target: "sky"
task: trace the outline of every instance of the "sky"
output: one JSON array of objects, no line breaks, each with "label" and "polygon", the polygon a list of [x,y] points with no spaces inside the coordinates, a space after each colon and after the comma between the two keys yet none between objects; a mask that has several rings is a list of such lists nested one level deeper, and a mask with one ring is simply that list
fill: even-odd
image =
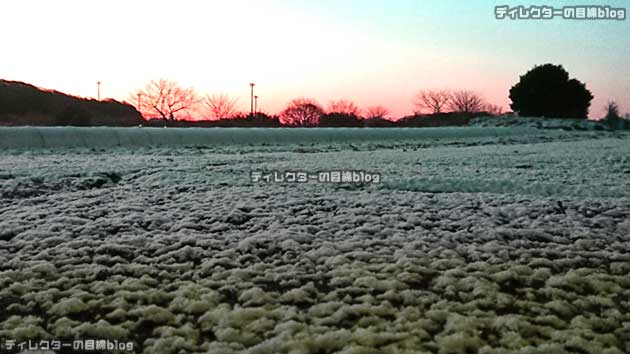
[{"label": "sky", "polygon": [[[165,78],[177,81],[181,86],[192,86],[201,94],[225,93],[237,99],[242,111],[249,111],[249,82],[255,82],[261,112],[277,113],[293,98],[310,96],[325,106],[332,100],[348,98],[363,108],[378,105],[387,107],[394,117],[414,113],[414,97],[420,89],[464,89],[476,91],[488,101],[509,110],[508,90],[533,65],[548,63],[562,64],[572,76],[584,82],[594,95],[590,117],[602,117],[605,103],[616,100],[624,113],[630,111],[630,21],[570,21],[561,19],[534,21],[497,20],[494,16],[495,5],[576,5],[570,1],[550,0],[546,2],[427,0],[232,0],[225,1],[159,0],[144,1],[22,0],[0,2],[0,31],[2,38],[0,61],[0,78],[21,81],[83,97],[96,97],[97,81],[101,81],[102,97],[133,101],[130,94],[155,79]],[[601,2],[593,0],[592,4],[629,8],[630,0]]]}]

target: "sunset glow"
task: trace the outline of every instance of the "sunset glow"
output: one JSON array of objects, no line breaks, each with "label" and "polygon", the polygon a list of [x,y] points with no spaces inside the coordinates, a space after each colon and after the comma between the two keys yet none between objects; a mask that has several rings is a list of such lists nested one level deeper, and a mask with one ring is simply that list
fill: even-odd
[{"label": "sunset glow", "polygon": [[[260,111],[277,113],[294,97],[312,97],[324,105],[334,99],[351,99],[363,108],[375,105],[384,105],[396,116],[411,114],[414,110],[412,99],[419,89],[469,89],[479,92],[490,102],[509,110],[508,90],[523,73],[535,65],[549,62],[562,65],[574,76],[585,82],[595,95],[590,116],[599,117],[607,100],[617,100],[624,112],[630,110],[630,69],[626,63],[630,55],[630,21],[497,21],[492,10],[500,2],[422,1],[418,0],[392,1],[291,1],[287,0],[177,1],[42,1],[5,1],[0,5],[3,52],[0,58],[0,78],[22,81],[80,96],[96,97],[96,81],[101,81],[102,96],[130,101],[130,93],[154,79],[167,78],[195,88],[199,93],[225,93],[238,98],[241,111],[247,111],[249,106],[249,82],[255,81]],[[626,1],[609,1],[610,5],[627,7]],[[554,6],[571,2],[554,1]]]}]

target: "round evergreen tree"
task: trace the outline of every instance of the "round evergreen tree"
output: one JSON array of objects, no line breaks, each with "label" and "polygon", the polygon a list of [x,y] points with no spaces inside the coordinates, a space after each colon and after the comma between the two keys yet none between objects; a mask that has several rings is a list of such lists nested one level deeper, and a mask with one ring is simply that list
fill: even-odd
[{"label": "round evergreen tree", "polygon": [[585,84],[575,79],[569,79],[569,73],[560,65],[547,64],[536,66],[521,77],[519,82],[510,89],[509,97],[512,101],[511,108],[521,116],[559,118],[587,118],[591,100],[593,99],[592,93],[586,88]]}]

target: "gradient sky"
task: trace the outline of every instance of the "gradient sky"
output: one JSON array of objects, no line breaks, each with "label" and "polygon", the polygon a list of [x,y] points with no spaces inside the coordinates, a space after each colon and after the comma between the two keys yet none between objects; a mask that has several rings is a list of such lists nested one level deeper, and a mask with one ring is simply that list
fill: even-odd
[{"label": "gradient sky", "polygon": [[[564,65],[571,75],[586,83],[595,96],[590,115],[600,117],[607,100],[617,100],[625,113],[630,108],[630,21],[499,21],[494,19],[494,5],[508,4],[569,6],[575,2],[558,0],[543,2],[430,0],[310,0],[148,1],[23,0],[0,2],[2,43],[0,59],[0,78],[22,81],[76,95],[90,97],[96,96],[96,81],[102,81],[102,96],[128,100],[130,93],[153,79],[168,78],[196,88],[200,93],[226,93],[238,98],[242,111],[249,109],[249,82],[256,81],[261,110],[273,113],[283,108],[292,97],[313,97],[325,106],[331,99],[350,99],[362,107],[382,104],[397,116],[413,113],[413,98],[419,89],[468,89],[478,91],[490,102],[509,109],[508,89],[532,66],[549,62]],[[628,7],[629,1],[606,1],[614,7]]]}]

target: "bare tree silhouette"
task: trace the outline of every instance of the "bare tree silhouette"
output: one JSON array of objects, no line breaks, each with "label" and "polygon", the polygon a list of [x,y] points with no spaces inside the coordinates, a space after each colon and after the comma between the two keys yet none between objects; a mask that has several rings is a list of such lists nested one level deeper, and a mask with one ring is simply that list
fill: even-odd
[{"label": "bare tree silhouette", "polygon": [[321,116],[323,114],[323,110],[317,102],[308,98],[299,98],[291,101],[288,106],[284,109],[280,115],[281,120],[283,124],[303,127],[310,126],[314,126],[318,124]]},{"label": "bare tree silhouette", "polygon": [[372,106],[367,109],[366,118],[371,119],[379,118],[382,119],[387,119],[389,112],[385,107],[381,106]]},{"label": "bare tree silhouette", "polygon": [[443,111],[447,106],[451,98],[451,94],[446,90],[422,90],[416,95],[415,104],[419,112],[424,110],[428,110],[435,114],[443,113]]},{"label": "bare tree silhouette", "polygon": [[448,105],[451,110],[455,112],[462,113],[477,113],[483,110],[484,106],[484,101],[479,95],[472,91],[464,90],[459,90],[451,93],[450,98]]},{"label": "bare tree silhouette", "polygon": [[482,110],[483,111],[489,113],[490,115],[497,116],[504,114],[504,110],[501,106],[493,104],[488,103],[483,105]]},{"label": "bare tree silhouette", "polygon": [[214,94],[212,95],[206,95],[203,100],[205,106],[211,115],[215,119],[222,119],[231,118],[235,116],[237,112],[237,98],[231,98],[225,94]]},{"label": "bare tree silhouette", "polygon": [[354,116],[359,117],[362,111],[351,101],[342,99],[337,101],[331,101],[329,105],[328,112],[333,113]]},{"label": "bare tree silhouette", "polygon": [[184,117],[190,116],[190,112],[198,102],[198,98],[193,88],[182,88],[176,82],[165,79],[156,80],[152,81],[143,89],[138,90],[134,96],[138,98],[138,109],[146,118],[157,117],[166,120],[175,120]]}]

